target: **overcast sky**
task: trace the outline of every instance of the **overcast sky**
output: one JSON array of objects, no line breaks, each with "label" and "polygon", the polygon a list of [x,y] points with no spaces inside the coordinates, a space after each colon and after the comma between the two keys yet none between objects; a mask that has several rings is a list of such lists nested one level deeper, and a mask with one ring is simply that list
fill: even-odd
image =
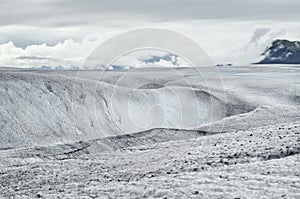
[{"label": "overcast sky", "polygon": [[197,42],[204,48],[215,62],[228,62],[247,63],[256,58],[271,41],[277,38],[284,38],[292,40],[300,40],[300,16],[299,12],[300,0],[287,0],[283,1],[271,0],[174,0],[82,0],[54,0],[50,1],[42,0],[2,0],[0,8],[0,65],[4,66],[73,65],[80,64],[91,51],[104,40],[123,31],[147,27],[153,27],[164,28],[181,32]]}]

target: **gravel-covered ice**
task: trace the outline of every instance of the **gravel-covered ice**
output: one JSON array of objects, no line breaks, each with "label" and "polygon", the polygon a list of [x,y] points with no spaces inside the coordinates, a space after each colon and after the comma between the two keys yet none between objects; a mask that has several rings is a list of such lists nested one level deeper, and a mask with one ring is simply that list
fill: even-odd
[{"label": "gravel-covered ice", "polygon": [[[283,66],[261,66],[227,67],[219,68],[223,88],[219,88],[219,81],[204,71],[205,83],[192,68],[171,69],[176,75],[166,68],[150,69],[139,69],[131,72],[117,71],[107,71],[99,78],[96,71],[81,71],[79,75],[74,71],[58,71],[0,70],[0,198],[165,198],[300,198],[300,108],[299,67]],[[201,114],[193,112],[193,105],[196,101]],[[179,108],[184,102],[191,106],[183,105],[190,114]],[[136,88],[136,82],[142,82],[141,86]],[[163,117],[159,118],[157,113],[163,113]],[[131,110],[130,120],[126,117]],[[157,105],[151,110],[154,101]],[[123,77],[129,73],[129,78]],[[208,90],[206,84],[211,85]],[[186,116],[181,118],[178,114]]]}]

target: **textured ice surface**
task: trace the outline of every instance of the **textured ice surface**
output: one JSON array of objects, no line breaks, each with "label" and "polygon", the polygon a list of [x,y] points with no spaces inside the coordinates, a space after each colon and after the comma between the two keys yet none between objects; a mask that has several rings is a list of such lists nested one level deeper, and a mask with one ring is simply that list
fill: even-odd
[{"label": "textured ice surface", "polygon": [[[107,71],[99,79],[99,73],[94,71],[81,71],[79,75],[74,71],[40,71],[0,70],[0,197],[30,198],[35,197],[55,198],[59,197],[68,198],[140,198],[144,197],[171,198],[257,198],[265,196],[269,198],[298,198],[300,194],[299,160],[300,142],[300,106],[299,69],[294,66],[272,66],[226,67],[219,69],[223,81],[226,98],[218,80],[208,72],[202,71],[206,83],[193,68],[180,68],[173,70],[161,68],[151,69],[140,69],[126,73],[119,71]],[[193,112],[193,105],[197,101],[201,115]],[[137,123],[138,127],[131,125],[128,119],[128,106],[132,112],[129,120]],[[184,103],[191,106],[184,107],[190,112],[185,113],[178,107]],[[154,100],[159,106],[152,107]],[[161,119],[158,113],[165,114]]]}]

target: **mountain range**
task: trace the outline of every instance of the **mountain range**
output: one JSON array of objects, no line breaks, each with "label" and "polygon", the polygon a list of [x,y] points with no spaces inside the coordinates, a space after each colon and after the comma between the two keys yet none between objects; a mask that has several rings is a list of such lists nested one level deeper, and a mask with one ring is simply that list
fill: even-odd
[{"label": "mountain range", "polygon": [[[277,39],[272,42],[264,51],[261,55],[262,57],[261,61],[253,64],[300,64],[300,41],[291,41],[283,39]],[[151,55],[147,58],[139,59],[141,64],[153,64],[158,63],[162,61],[170,62],[172,66],[176,67],[177,66],[182,66],[178,61],[179,57],[173,54],[168,53],[160,56],[155,55]],[[85,68],[81,68],[77,66],[66,67],[62,66],[53,67],[49,66],[42,66],[40,67],[35,67],[35,69],[48,70],[74,70],[87,69]],[[110,70],[121,70],[133,68],[133,66],[127,66],[117,64],[119,65],[112,65]],[[230,66],[233,64],[229,63],[230,64],[218,64],[215,66]]]},{"label": "mountain range", "polygon": [[298,41],[293,41],[277,39],[278,40],[273,41],[271,45],[267,47],[265,51],[261,54],[264,58],[257,64],[300,64],[300,42]]}]

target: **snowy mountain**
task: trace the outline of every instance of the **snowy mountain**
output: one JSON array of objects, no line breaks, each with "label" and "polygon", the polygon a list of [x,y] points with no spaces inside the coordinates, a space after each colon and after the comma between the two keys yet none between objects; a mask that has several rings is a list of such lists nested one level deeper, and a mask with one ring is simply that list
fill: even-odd
[{"label": "snowy mountain", "polygon": [[262,56],[264,56],[263,60],[258,63],[261,64],[300,64],[300,42],[298,41],[294,41],[282,40],[278,39],[278,40],[273,41],[271,45],[262,53]]}]

